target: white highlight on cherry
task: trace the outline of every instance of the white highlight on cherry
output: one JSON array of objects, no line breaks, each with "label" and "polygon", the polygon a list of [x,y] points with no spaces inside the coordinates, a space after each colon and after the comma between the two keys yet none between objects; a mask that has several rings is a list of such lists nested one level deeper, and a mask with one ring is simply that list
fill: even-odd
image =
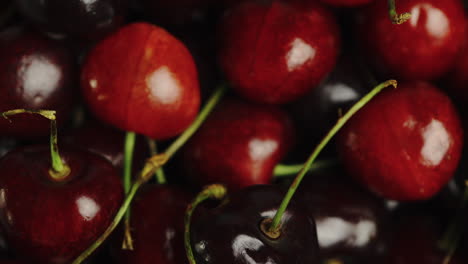
[{"label": "white highlight on cherry", "polygon": [[174,75],[167,66],[162,66],[157,69],[152,73],[147,76],[146,81],[147,86],[150,90],[150,94],[157,99],[160,103],[165,104],[169,104],[173,103],[178,100],[180,94],[181,88],[178,80],[174,76]]},{"label": "white highlight on cherry", "polygon": [[448,150],[452,143],[451,138],[443,124],[439,121],[433,118],[430,123],[425,127],[424,127],[422,132],[423,142],[423,146],[421,150],[421,155],[423,159],[423,164],[430,166],[438,166],[445,156]]},{"label": "white highlight on cherry", "polygon": [[278,146],[278,144],[276,141],[268,139],[261,139],[255,138],[250,141],[248,145],[249,150],[249,154],[252,160],[256,161],[260,161],[265,159],[269,157],[273,152],[277,150]]},{"label": "white highlight on cherry", "polygon": [[[253,259],[248,253],[247,250],[253,251],[257,251],[264,246],[263,242],[258,239],[244,234],[240,234],[233,239],[232,245],[233,255],[238,259],[242,258],[246,264],[258,264],[258,262]],[[269,256],[264,264],[276,264]]]},{"label": "white highlight on cherry", "polygon": [[300,67],[308,61],[314,58],[316,54],[316,50],[315,49],[300,38],[295,38],[291,43],[291,48],[286,55],[286,60],[288,69],[290,72],[295,70]]},{"label": "white highlight on cherry", "polygon": [[34,103],[40,104],[43,99],[41,95],[50,93],[57,86],[59,82],[62,75],[61,70],[55,65],[46,58],[39,56],[28,56],[23,58],[21,62],[21,66],[19,70],[20,75],[23,80],[23,95],[24,97],[33,99]]},{"label": "white highlight on cherry", "polygon": [[377,230],[375,223],[368,220],[362,220],[356,223],[349,222],[337,217],[327,217],[316,221],[317,227],[317,234],[320,247],[325,248],[340,243],[344,243],[347,245],[361,247],[369,243],[372,238],[375,237]]},{"label": "white highlight on cherry", "polygon": [[422,10],[426,13],[426,17],[425,26],[427,32],[434,37],[438,38],[442,38],[446,36],[449,32],[449,21],[447,17],[444,12],[430,4],[424,3],[426,4],[421,4],[414,6],[411,10],[411,17],[409,22],[413,27],[417,27],[419,21]]},{"label": "white highlight on cherry", "polygon": [[92,199],[86,196],[82,196],[76,200],[77,207],[80,214],[85,220],[89,221],[93,219],[100,210],[100,206]]}]

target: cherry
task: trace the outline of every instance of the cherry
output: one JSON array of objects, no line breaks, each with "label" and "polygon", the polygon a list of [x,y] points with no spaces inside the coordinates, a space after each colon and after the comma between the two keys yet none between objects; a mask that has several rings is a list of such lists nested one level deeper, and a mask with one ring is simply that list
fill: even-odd
[{"label": "cherry", "polygon": [[340,133],[338,139],[338,150],[347,169],[354,177],[371,190],[389,199],[402,200],[419,200],[429,198],[439,191],[452,177],[460,159],[463,142],[463,132],[459,118],[450,99],[435,87],[428,83],[422,82],[409,82],[400,84],[398,89],[386,91],[379,95],[351,120]]},{"label": "cherry", "polygon": [[68,263],[91,244],[106,228],[120,205],[123,197],[122,186],[116,170],[108,161],[101,157],[86,151],[75,149],[62,149],[62,158],[70,168],[69,174],[59,180],[52,177],[49,171],[50,165],[50,154],[48,146],[29,146],[14,150],[6,155],[0,162],[0,167],[3,173],[0,179],[0,220],[9,242],[14,250],[33,261],[49,263]]},{"label": "cherry", "polygon": [[398,79],[411,80],[433,80],[439,78],[449,70],[456,58],[464,41],[465,19],[462,1],[456,0],[439,1],[435,0],[408,0],[398,2],[398,11],[411,12],[411,18],[406,22],[400,25],[393,25],[388,18],[386,1],[376,1],[361,12],[357,18],[357,29],[361,47],[372,65],[384,76],[393,76]]},{"label": "cherry", "polygon": [[273,216],[284,195],[279,187],[271,185],[258,185],[245,188],[229,196],[227,200],[218,207],[213,209],[197,210],[192,221],[191,244],[197,264],[208,263],[295,263],[299,264],[304,263],[314,264],[320,261],[314,220],[309,218],[304,214],[305,209],[301,207],[301,202],[293,203],[287,210],[282,219],[282,235],[276,239],[271,239],[263,233],[260,226],[263,220]]},{"label": "cherry", "polygon": [[228,79],[239,94],[251,100],[264,103],[283,103],[290,102],[298,98],[317,85],[332,69],[336,61],[340,42],[337,25],[332,13],[320,4],[314,1],[297,1],[289,3],[275,0],[273,1],[253,1],[242,3],[232,8],[226,15],[221,23],[220,30],[220,63]]},{"label": "cherry", "polygon": [[21,13],[25,18],[44,31],[49,33],[89,39],[99,38],[118,27],[123,23],[126,12],[127,4],[128,0],[96,0],[92,1],[82,0],[70,0],[66,1],[56,0],[50,0],[46,1],[38,0],[15,0],[16,5]]},{"label": "cherry", "polygon": [[238,100],[231,99],[223,101],[212,113],[182,151],[182,161],[184,165],[184,169],[190,178],[203,185],[211,183],[224,183],[230,188],[236,189],[256,184],[266,184],[271,182],[273,169],[292,146],[294,133],[292,125],[287,115],[278,108],[271,106],[258,105]]},{"label": "cherry", "polygon": [[[139,263],[143,264],[147,263],[176,264],[187,262],[184,249],[183,238],[183,222],[185,210],[189,202],[188,195],[183,191],[174,187],[151,185],[143,188],[139,193],[132,204],[131,217],[132,234],[134,246],[134,250],[114,250],[115,259],[117,263]],[[121,247],[121,237],[118,237],[116,246]]]},{"label": "cherry", "polygon": [[297,194],[305,206],[309,217],[314,218],[317,226],[317,230],[318,240],[322,256],[333,259],[341,256],[350,257],[359,257],[363,259],[373,258],[379,254],[378,249],[385,237],[385,230],[386,226],[385,221],[386,215],[383,201],[358,186],[347,178],[348,175],[344,175],[343,171],[335,169],[336,170],[328,170],[311,175],[305,178],[299,189]]},{"label": "cherry", "polygon": [[199,87],[196,68],[192,58],[185,46],[166,31],[158,27],[144,23],[134,23],[124,27],[101,42],[90,52],[82,69],[81,82],[82,91],[89,107],[97,117],[123,130],[136,132],[157,139],[166,139],[174,136],[181,132],[192,122],[196,115],[200,104]]},{"label": "cherry", "polygon": [[[8,29],[0,33],[0,76],[0,111],[5,111],[16,108],[41,109],[56,109],[59,120],[65,121],[71,112],[73,104],[74,84],[76,77],[74,72],[75,68],[73,58],[66,48],[57,42],[45,38],[24,28],[17,27]],[[38,137],[48,135],[50,127],[47,121],[39,117],[25,114],[13,117],[13,122],[0,118],[0,130],[2,135],[6,136],[27,138]]]}]

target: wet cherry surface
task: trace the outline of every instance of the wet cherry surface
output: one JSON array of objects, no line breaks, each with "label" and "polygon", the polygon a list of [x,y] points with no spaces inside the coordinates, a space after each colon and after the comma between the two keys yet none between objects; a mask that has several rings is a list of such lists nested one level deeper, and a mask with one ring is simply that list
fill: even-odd
[{"label": "wet cherry surface", "polygon": [[338,149],[345,166],[351,175],[373,191],[389,199],[404,200],[427,199],[436,193],[449,181],[457,167],[463,145],[463,132],[460,120],[449,98],[434,86],[424,82],[400,83],[398,89],[389,89],[380,94],[361,111],[356,114],[339,134],[338,142]]},{"label": "wet cherry surface", "polygon": [[332,13],[320,4],[314,1],[301,1],[290,3],[282,1],[255,1],[243,3],[232,8],[223,19],[220,25],[220,38],[219,53],[220,63],[228,79],[239,94],[253,101],[267,103],[284,103],[292,101],[314,88],[332,69],[336,61],[340,42],[337,24]]},{"label": "wet cherry surface", "polygon": [[279,187],[271,185],[257,185],[248,187],[230,195],[227,202],[214,209],[200,210],[198,216],[192,219],[192,225],[191,240],[197,264],[210,263],[265,263],[284,264],[289,263],[306,264],[316,264],[320,263],[315,225],[313,219],[309,219],[304,213],[304,208],[298,203],[291,203],[282,219],[281,225],[282,234],[277,240],[272,240],[264,235],[259,226],[263,219],[273,217],[285,193]]},{"label": "wet cherry surface", "polygon": [[121,203],[123,198],[123,191],[118,173],[112,165],[103,158],[94,154],[75,149],[61,149],[62,158],[71,168],[70,174],[62,181],[58,182],[52,179],[49,173],[50,163],[50,154],[49,145],[19,148],[5,156],[0,162],[0,167],[3,172],[0,181],[0,221],[13,250],[30,261],[45,263],[68,263],[89,246],[106,229]]},{"label": "wet cherry surface", "polygon": [[197,114],[200,102],[199,86],[196,68],[192,57],[184,45],[162,28],[145,23],[133,23],[122,28],[111,36],[98,44],[89,54],[83,67],[81,78],[81,84],[83,93],[88,105],[97,117],[123,130],[136,132],[157,139],[166,139],[175,136],[181,132],[190,124]]},{"label": "wet cherry surface", "polygon": [[214,111],[207,120],[182,151],[182,157],[185,171],[190,179],[202,185],[213,183],[222,183],[233,189],[237,189],[256,184],[266,184],[271,182],[273,169],[291,148],[294,141],[294,129],[288,115],[280,109],[273,106],[267,106],[241,101],[237,99],[229,99],[224,101]]}]

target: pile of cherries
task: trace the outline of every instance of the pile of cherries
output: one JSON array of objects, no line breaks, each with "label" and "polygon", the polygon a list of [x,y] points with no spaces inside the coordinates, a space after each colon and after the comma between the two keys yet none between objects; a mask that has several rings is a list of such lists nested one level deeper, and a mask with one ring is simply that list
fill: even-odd
[{"label": "pile of cherries", "polygon": [[464,127],[468,126],[468,28],[463,0],[28,0],[3,0],[0,6],[0,112],[4,118],[0,118],[0,263],[34,263],[283,264],[409,264],[468,263],[468,213],[464,206],[468,199],[468,167],[463,164]]}]

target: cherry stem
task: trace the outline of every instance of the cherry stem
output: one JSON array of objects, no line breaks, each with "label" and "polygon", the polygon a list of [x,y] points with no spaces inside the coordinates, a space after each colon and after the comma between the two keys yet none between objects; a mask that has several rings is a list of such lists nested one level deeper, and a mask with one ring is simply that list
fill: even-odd
[{"label": "cherry stem", "polygon": [[[123,177],[123,181],[124,191],[127,195],[131,187],[132,181],[132,169],[133,157],[136,139],[136,132],[127,132],[126,134],[124,148],[124,158]],[[131,235],[130,220],[130,213],[131,211],[129,207],[125,215],[124,224],[124,236],[122,245],[122,249],[127,250],[134,250],[133,244],[133,240]]]},{"label": "cherry stem", "polygon": [[[166,184],[167,181],[166,178],[164,171],[164,170],[162,167],[158,169],[155,174],[156,182],[161,185]],[[156,141],[148,137],[147,136],[148,147],[149,145],[150,154],[153,156],[157,155],[157,145]]]},{"label": "cherry stem", "polygon": [[[164,153],[158,154],[148,159],[145,165],[128,192],[124,201],[112,222],[104,232],[94,243],[72,262],[72,264],[79,264],[92,254],[107,238],[119,224],[129,207],[136,193],[140,187],[148,181],[157,170],[167,163],[167,162],[184,143],[193,135],[217,104],[227,89],[227,87],[223,85],[218,88],[208,101],[190,127],[175,141],[171,145]],[[184,140],[179,140],[180,138],[184,138]]]},{"label": "cherry stem", "polygon": [[411,18],[411,13],[406,12],[401,14],[398,14],[396,11],[395,0],[388,0],[389,17],[393,24],[402,24]]},{"label": "cherry stem", "polygon": [[[300,172],[300,171],[304,165],[305,164],[291,164],[293,165],[278,164],[274,169],[273,174],[275,178],[280,178],[289,176],[294,175]],[[317,161],[310,166],[309,172],[311,172],[323,169],[329,168],[337,164],[337,160],[319,160],[321,161]]]},{"label": "cherry stem", "polygon": [[64,177],[68,176],[70,172],[70,168],[64,163],[60,156],[58,147],[57,138],[56,111],[50,110],[36,110],[18,109],[14,109],[2,113],[3,117],[11,122],[9,116],[26,113],[31,114],[36,114],[41,116],[50,120],[50,141],[51,161],[52,165],[49,171],[50,176],[58,181],[62,180]]},{"label": "cherry stem", "polygon": [[277,237],[277,235],[280,230],[280,224],[282,217],[288,206],[292,198],[305,175],[310,169],[312,164],[323,149],[337,132],[341,129],[350,118],[368,102],[381,91],[385,88],[389,86],[397,87],[397,81],[393,80],[389,80],[378,85],[370,92],[356,103],[345,115],[338,119],[337,123],[333,127],[314,150],[304,165],[301,169],[289,188],[270,225],[265,235],[272,237]]},{"label": "cherry stem", "polygon": [[464,224],[465,220],[464,213],[464,209],[468,200],[468,182],[466,182],[465,190],[462,197],[461,197],[459,206],[456,214],[448,228],[444,234],[443,238],[439,242],[439,247],[447,252],[446,256],[444,257],[443,264],[448,264],[451,260],[453,255],[456,250],[462,234],[464,231],[465,226]]},{"label": "cherry stem", "polygon": [[198,205],[203,202],[209,199],[213,199],[220,200],[224,199],[227,193],[227,189],[222,185],[217,184],[213,184],[206,187],[202,190],[188,206],[186,210],[185,218],[184,223],[184,243],[187,256],[188,260],[190,264],[196,264],[195,258],[193,252],[191,244],[190,234],[190,230],[191,220],[193,213]]}]

